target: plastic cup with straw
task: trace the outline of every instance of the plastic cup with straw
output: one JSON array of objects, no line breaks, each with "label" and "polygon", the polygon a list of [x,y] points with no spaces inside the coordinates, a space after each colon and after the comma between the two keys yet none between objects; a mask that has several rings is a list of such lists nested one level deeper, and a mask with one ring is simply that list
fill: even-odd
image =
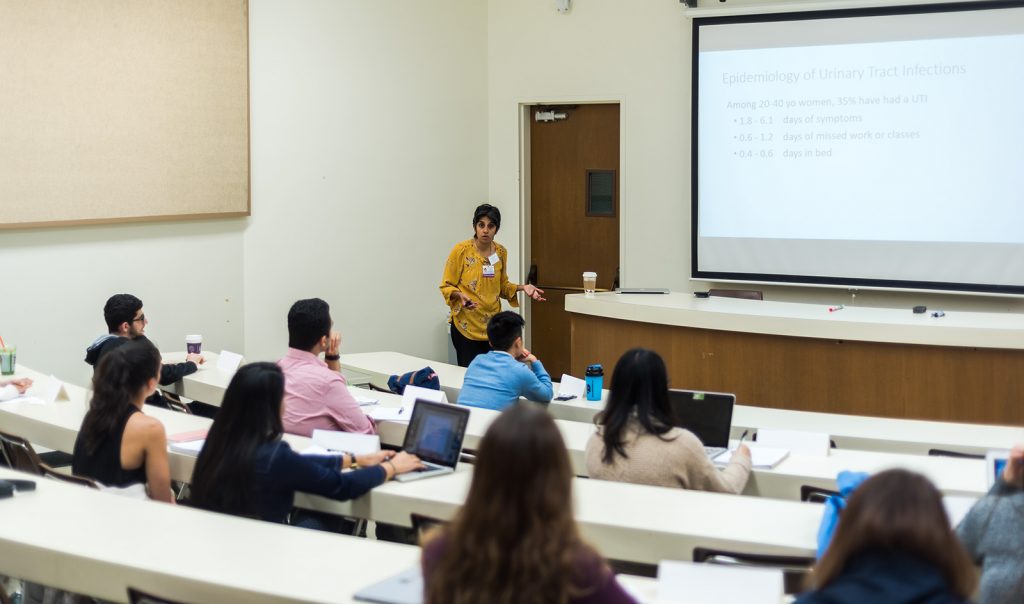
[{"label": "plastic cup with straw", "polygon": [[0,375],[12,375],[15,373],[16,359],[16,348],[9,348],[0,335]]}]

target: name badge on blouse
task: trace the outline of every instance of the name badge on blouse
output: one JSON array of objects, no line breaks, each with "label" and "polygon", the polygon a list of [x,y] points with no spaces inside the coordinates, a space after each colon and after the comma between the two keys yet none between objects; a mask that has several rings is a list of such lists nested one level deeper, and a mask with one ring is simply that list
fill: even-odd
[{"label": "name badge on blouse", "polygon": [[482,276],[486,278],[493,278],[495,275],[495,266],[488,264],[483,264],[482,267]]},{"label": "name badge on blouse", "polygon": [[497,265],[500,261],[500,258],[497,253],[493,253],[488,259],[489,263],[493,266]]}]

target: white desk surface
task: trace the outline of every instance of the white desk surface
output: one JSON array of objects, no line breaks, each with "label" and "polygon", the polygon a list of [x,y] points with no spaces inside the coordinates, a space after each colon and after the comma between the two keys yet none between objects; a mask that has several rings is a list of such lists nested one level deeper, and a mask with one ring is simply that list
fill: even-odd
[{"label": "white desk surface", "polygon": [[[584,537],[608,558],[654,563],[664,559],[690,560],[694,547],[700,546],[767,554],[811,556],[815,550],[817,529],[823,510],[823,505],[693,491],[574,478],[575,517]],[[304,507],[340,514],[409,526],[412,512],[444,519],[451,519],[464,501],[472,475],[472,468],[466,465],[454,474],[405,483],[390,482],[353,501],[340,502],[303,494],[297,494],[296,503]]]},{"label": "white desk surface", "polygon": [[[1007,449],[1024,441],[1024,427],[1014,427],[917,420],[893,419],[787,410],[736,404],[733,419],[733,437],[737,439],[744,429],[772,428],[829,433],[838,447],[872,451],[925,454],[931,448],[948,449],[970,453],[983,453],[992,448]],[[437,372],[443,388],[452,402],[457,400],[465,373],[464,368],[395,352],[375,352],[342,355],[342,363],[378,376],[414,370],[429,365]],[[585,400],[552,401],[548,408],[554,418],[592,424],[594,415],[603,409],[608,393],[606,389],[602,402],[589,402]]]},{"label": "white desk surface", "polygon": [[273,524],[153,502],[130,499],[60,482],[0,469],[0,477],[34,479],[38,490],[0,501],[0,566],[6,574],[108,600],[127,602],[127,586],[186,602],[351,602],[354,592],[418,563],[420,550],[414,547]]},{"label": "white desk surface", "polygon": [[[835,490],[835,478],[841,469],[873,472],[892,467],[901,467],[925,474],[945,494],[978,497],[987,491],[983,461],[882,452],[836,449],[826,457],[790,456],[773,469],[753,471],[745,494],[778,499],[798,500],[800,487],[806,484]],[[0,404],[0,428],[22,436],[33,442],[49,448],[70,452],[86,409],[86,390],[73,385],[66,385],[72,401],[49,404],[35,404],[17,400]],[[586,476],[585,447],[595,427],[585,423],[556,420],[570,455],[570,460],[577,475]],[[162,421],[169,436],[208,428],[211,422],[204,418],[147,406],[146,413]],[[472,407],[464,446],[473,450],[498,412]],[[170,451],[169,458],[172,479],[184,482],[190,482],[195,457]],[[396,422],[381,422],[379,428],[383,443],[400,446],[408,424]],[[35,394],[45,388],[46,377],[20,365],[19,376],[32,377],[36,382],[29,394]],[[368,396],[377,397],[385,406],[398,406],[401,397],[387,393],[360,391]],[[286,435],[286,439],[297,452],[305,449],[312,442],[306,437]]]},{"label": "white desk surface", "polygon": [[[385,351],[383,352],[353,353],[340,355],[342,366],[373,375],[378,386],[386,386],[387,377],[420,369],[429,365],[437,374],[442,388],[446,393],[450,402],[457,402],[465,376],[466,368],[430,360],[397,352]],[[553,417],[566,420],[584,422],[592,422],[594,414],[604,408],[609,392],[606,388],[602,394],[602,400],[592,402],[579,398],[566,401],[552,400],[548,408]],[[559,391],[559,384],[555,381],[553,387],[556,397]],[[560,380],[559,376],[552,376],[553,380]],[[605,370],[610,374],[611,368]]]},{"label": "white desk surface", "polygon": [[989,313],[958,311],[947,311],[945,317],[933,318],[930,313],[914,314],[910,308],[898,309],[846,306],[842,311],[828,312],[829,305],[750,300],[716,297],[700,299],[689,293],[672,293],[665,295],[626,295],[614,293],[598,293],[591,296],[576,293],[565,297],[565,308],[567,312],[608,318],[683,327],[788,336],[893,343],[1012,349],[1024,349],[1024,315],[1017,313]]}]

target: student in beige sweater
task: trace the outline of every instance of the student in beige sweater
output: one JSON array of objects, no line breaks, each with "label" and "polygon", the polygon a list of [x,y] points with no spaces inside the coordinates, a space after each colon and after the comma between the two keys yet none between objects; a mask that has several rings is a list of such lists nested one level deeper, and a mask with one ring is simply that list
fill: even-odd
[{"label": "student in beige sweater", "polygon": [[708,458],[699,439],[690,431],[674,426],[673,413],[668,401],[667,371],[663,359],[654,351],[637,348],[625,352],[614,368],[611,392],[606,408],[595,419],[598,429],[588,442],[586,450],[587,469],[592,478],[652,485],[738,494],[743,490],[751,470],[750,450],[742,444],[725,468],[720,471]]}]

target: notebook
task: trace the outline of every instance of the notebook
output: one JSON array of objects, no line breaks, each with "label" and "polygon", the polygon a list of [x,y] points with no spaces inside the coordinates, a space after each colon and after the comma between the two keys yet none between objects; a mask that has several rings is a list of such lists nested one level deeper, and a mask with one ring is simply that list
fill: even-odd
[{"label": "notebook", "polygon": [[468,408],[416,399],[412,414],[404,439],[403,450],[416,455],[426,464],[426,469],[398,475],[395,480],[404,482],[454,472],[461,452],[463,440],[470,412]]},{"label": "notebook", "polygon": [[704,445],[709,458],[714,459],[728,449],[735,398],[734,394],[695,391],[678,389],[669,389],[669,403],[673,410],[677,426],[684,428],[694,433]]}]

